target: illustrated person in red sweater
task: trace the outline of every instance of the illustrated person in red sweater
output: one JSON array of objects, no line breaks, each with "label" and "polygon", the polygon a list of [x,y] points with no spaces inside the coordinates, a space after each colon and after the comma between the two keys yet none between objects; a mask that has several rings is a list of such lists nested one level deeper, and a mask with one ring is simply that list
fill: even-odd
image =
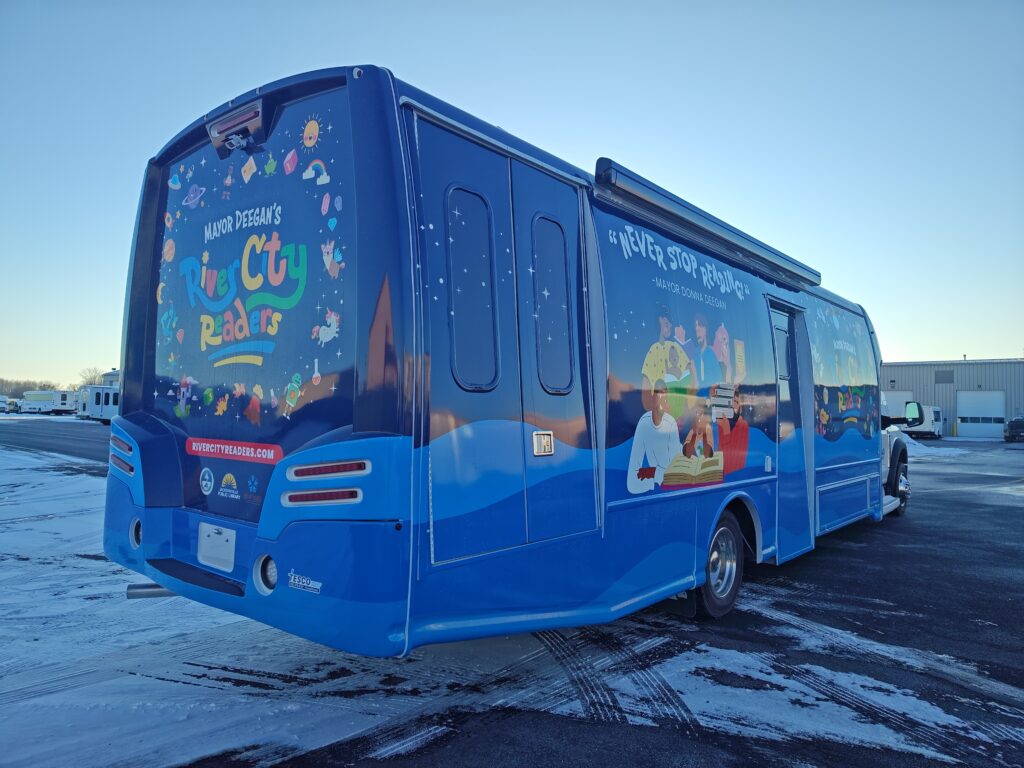
[{"label": "illustrated person in red sweater", "polygon": [[740,389],[737,384],[732,399],[733,418],[720,417],[717,421],[719,450],[724,454],[723,463],[723,472],[726,476],[735,471],[741,469],[745,466],[749,442],[749,424],[741,414],[742,401],[740,395]]}]

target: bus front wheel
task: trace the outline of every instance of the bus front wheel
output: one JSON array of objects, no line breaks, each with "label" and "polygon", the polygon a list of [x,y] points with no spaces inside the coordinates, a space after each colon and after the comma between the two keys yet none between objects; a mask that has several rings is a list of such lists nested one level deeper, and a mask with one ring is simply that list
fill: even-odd
[{"label": "bus front wheel", "polygon": [[908,466],[905,457],[898,466],[897,477],[897,486],[896,490],[899,501],[899,505],[893,512],[894,517],[902,515],[907,511],[910,495],[910,486],[908,474]]},{"label": "bus front wheel", "polygon": [[709,618],[719,618],[733,609],[742,582],[744,560],[743,541],[739,525],[731,512],[726,510],[720,518],[711,541],[705,571],[705,582],[697,591],[697,610],[703,616]]}]

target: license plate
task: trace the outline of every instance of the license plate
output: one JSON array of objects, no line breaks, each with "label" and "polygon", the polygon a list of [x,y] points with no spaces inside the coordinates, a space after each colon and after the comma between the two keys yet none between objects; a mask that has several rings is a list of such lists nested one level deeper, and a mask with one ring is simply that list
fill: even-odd
[{"label": "license plate", "polygon": [[226,527],[200,522],[198,528],[197,558],[200,563],[225,572],[231,572],[234,568],[235,546],[235,531]]}]

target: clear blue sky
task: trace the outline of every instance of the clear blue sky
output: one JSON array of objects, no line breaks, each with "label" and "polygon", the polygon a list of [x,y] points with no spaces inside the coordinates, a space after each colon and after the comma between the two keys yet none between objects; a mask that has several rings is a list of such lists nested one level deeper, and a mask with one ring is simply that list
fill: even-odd
[{"label": "clear blue sky", "polygon": [[1016,0],[827,2],[450,2],[157,3],[3,1],[0,5],[0,89],[5,103],[0,128],[0,329],[0,376],[77,381],[80,368],[118,365],[126,269],[142,173],[148,158],[191,120],[243,91],[289,74],[336,65],[371,63],[391,68],[396,75],[590,171],[597,157],[609,156],[821,272],[825,286],[869,309],[887,361],[1023,356],[1024,350],[1024,3]]}]

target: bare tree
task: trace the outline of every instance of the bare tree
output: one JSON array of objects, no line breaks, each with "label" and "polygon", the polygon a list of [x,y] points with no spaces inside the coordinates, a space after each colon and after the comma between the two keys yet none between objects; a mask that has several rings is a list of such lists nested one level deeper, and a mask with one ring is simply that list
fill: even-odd
[{"label": "bare tree", "polygon": [[100,384],[102,381],[103,370],[97,367],[87,367],[80,371],[80,386]]}]

